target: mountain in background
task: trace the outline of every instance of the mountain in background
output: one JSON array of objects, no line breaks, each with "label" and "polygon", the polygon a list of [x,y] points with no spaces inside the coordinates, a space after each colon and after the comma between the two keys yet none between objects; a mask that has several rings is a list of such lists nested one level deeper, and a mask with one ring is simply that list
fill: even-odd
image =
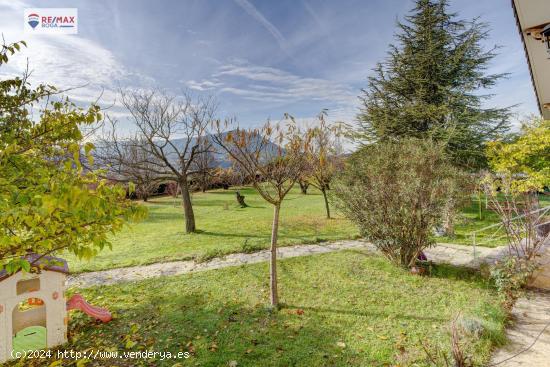
[{"label": "mountain in background", "polygon": [[[212,168],[229,168],[232,164],[230,159],[225,151],[213,141],[212,134],[206,134],[205,139],[211,143],[213,152],[213,163]],[[98,153],[95,158],[97,164],[101,169],[102,156],[108,155],[111,148],[114,155],[114,147],[110,147],[104,143],[102,144],[96,144],[96,149]],[[178,151],[182,151],[187,141],[187,138],[176,138],[171,140],[171,142]],[[178,163],[178,157],[175,151],[169,147],[165,147],[165,151],[173,165]],[[279,146],[271,142],[270,141],[266,147],[266,151],[276,153],[279,148]],[[196,138],[193,138],[190,143],[190,147],[188,149],[188,154],[190,151],[192,146],[197,145]],[[222,134],[224,138],[230,133],[235,131],[230,131]],[[118,143],[120,144],[124,144],[124,140]]]}]

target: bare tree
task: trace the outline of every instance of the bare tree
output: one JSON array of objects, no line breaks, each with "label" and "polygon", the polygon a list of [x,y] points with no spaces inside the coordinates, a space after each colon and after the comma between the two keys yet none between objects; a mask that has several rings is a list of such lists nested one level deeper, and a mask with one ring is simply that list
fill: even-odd
[{"label": "bare tree", "polygon": [[250,183],[250,180],[247,179],[247,175],[235,164],[233,163],[231,167],[226,168],[218,167],[214,171],[212,181],[212,185],[223,188],[225,190],[232,186],[239,186],[244,185]]},{"label": "bare tree", "polygon": [[96,165],[103,169],[107,170],[107,178],[113,181],[131,183],[135,184],[135,191],[138,198],[146,202],[149,197],[158,187],[160,178],[155,168],[161,162],[151,163],[157,159],[146,150],[147,142],[138,136],[131,137],[122,141],[116,136],[116,122],[108,118],[111,123],[111,129],[105,132],[102,137],[98,140],[94,154]]},{"label": "bare tree", "polygon": [[177,183],[178,182],[171,181],[167,183],[166,182],[166,186],[165,193],[166,193],[176,199],[179,193],[179,187]]},{"label": "bare tree", "polygon": [[298,182],[300,187],[301,193],[304,195],[306,195],[310,184],[307,177],[301,177]]},{"label": "bare tree", "polygon": [[319,125],[309,129],[310,141],[307,154],[308,162],[307,182],[321,191],[324,199],[327,219],[331,219],[328,197],[328,190],[330,190],[330,184],[338,169],[343,168],[342,154],[339,142],[339,130],[338,126],[332,126],[328,125],[325,119],[327,111],[323,110],[318,116]]},{"label": "bare tree", "polygon": [[458,211],[462,207],[466,205],[470,202],[473,191],[471,180],[471,176],[461,173],[459,173],[454,181],[449,182],[449,192],[445,203],[443,207],[442,218],[442,228],[444,236],[455,237],[455,223]]},{"label": "bare tree", "polygon": [[147,157],[151,156],[155,158],[151,161],[147,160],[141,163],[152,165],[148,168],[153,171],[163,179],[176,181],[180,187],[185,218],[185,227],[187,234],[196,231],[195,219],[191,200],[188,179],[194,174],[193,161],[209,147],[201,143],[205,137],[206,129],[212,120],[216,107],[213,98],[193,98],[187,91],[180,97],[173,96],[161,91],[130,90],[121,92],[123,105],[128,109],[137,128],[139,137],[147,143],[139,146]]},{"label": "bare tree", "polygon": [[510,257],[521,258],[531,260],[538,255],[543,247],[550,239],[550,232],[543,231],[543,227],[548,219],[545,214],[547,210],[539,207],[538,194],[536,191],[530,192],[525,192],[519,189],[518,178],[508,174],[493,174],[487,173],[482,182],[486,195],[489,199],[490,204],[499,216],[504,230],[508,240],[508,249]]},{"label": "bare tree", "polygon": [[193,161],[192,168],[194,172],[193,179],[195,181],[195,185],[204,193],[211,186],[215,172],[216,165],[216,161],[211,141],[207,139],[203,139],[200,144],[199,151]]},{"label": "bare tree", "polygon": [[[273,307],[278,307],[277,270],[276,264],[278,231],[281,203],[297,181],[305,168],[306,163],[305,154],[308,143],[299,132],[293,119],[286,115],[284,127],[280,124],[273,125],[268,121],[263,127],[256,129],[237,129],[230,132],[222,132],[222,127],[219,121],[214,125],[218,133],[213,136],[214,141],[228,154],[238,167],[250,177],[253,186],[264,200],[273,205],[274,209],[271,238],[270,277],[270,302]],[[225,128],[232,122],[226,121]]]}]

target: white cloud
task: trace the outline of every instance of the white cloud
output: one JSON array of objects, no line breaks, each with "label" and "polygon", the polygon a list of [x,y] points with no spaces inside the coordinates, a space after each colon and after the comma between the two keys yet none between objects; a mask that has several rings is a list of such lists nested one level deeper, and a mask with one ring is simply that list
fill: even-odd
[{"label": "white cloud", "polygon": [[288,82],[295,78],[293,75],[279,69],[242,63],[241,65],[231,64],[220,67],[219,70],[214,76],[236,76],[245,78],[256,81],[271,82]]},{"label": "white cloud", "polygon": [[30,6],[22,1],[16,0],[1,0],[0,3],[0,8],[10,9],[17,10],[22,9],[20,8],[30,7]]},{"label": "white cloud", "polygon": [[304,101],[324,101],[334,103],[348,107],[355,104],[357,92],[347,85],[327,79],[302,77],[276,68],[260,66],[241,61],[239,62],[222,66],[213,74],[211,79],[206,79],[199,82],[193,80],[186,83],[189,88],[205,91],[217,91],[236,95],[249,100],[278,103]]},{"label": "white cloud", "polygon": [[28,61],[29,68],[32,73],[31,79],[32,83],[46,83],[54,85],[61,89],[78,88],[68,94],[75,98],[84,99],[97,98],[103,89],[107,89],[107,93],[114,89],[117,81],[127,78],[129,74],[125,69],[114,57],[109,51],[91,41],[71,36],[52,37],[48,36],[24,36],[29,47],[10,59],[6,72],[12,74],[19,74],[25,70]]},{"label": "white cloud", "polygon": [[218,87],[222,86],[222,83],[219,82],[215,79],[211,80],[205,80],[200,82],[193,80],[191,80],[186,83],[188,87],[188,88],[199,91],[207,91],[212,89]]},{"label": "white cloud", "polygon": [[78,102],[89,103],[94,101],[101,96],[101,100],[106,104],[113,104],[116,100],[116,90],[119,85],[131,79],[146,82],[146,78],[128,71],[117,59],[112,52],[93,41],[78,35],[36,35],[24,33],[22,25],[23,9],[31,6],[21,1],[0,1],[0,22],[3,34],[8,43],[21,40],[25,40],[28,46],[10,58],[9,63],[0,69],[0,76],[7,76],[20,75],[28,67],[32,74],[30,80],[32,84],[45,83],[53,85],[60,89],[73,89],[66,93],[71,99]]}]

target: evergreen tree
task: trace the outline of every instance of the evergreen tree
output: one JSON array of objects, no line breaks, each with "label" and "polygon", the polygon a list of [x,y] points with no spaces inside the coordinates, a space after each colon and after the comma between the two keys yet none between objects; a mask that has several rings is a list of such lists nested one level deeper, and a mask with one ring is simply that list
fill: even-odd
[{"label": "evergreen tree", "polygon": [[504,74],[486,74],[489,63],[495,56],[496,47],[486,51],[481,44],[488,36],[487,26],[476,19],[471,21],[457,20],[457,15],[448,12],[448,0],[417,0],[411,15],[405,17],[405,22],[398,22],[397,45],[391,45],[387,59],[375,67],[373,76],[369,78],[369,85],[361,97],[363,105],[358,118],[360,125],[358,136],[363,142],[369,142],[399,139],[405,137],[428,138],[444,142],[454,163],[463,167],[478,168],[487,164],[484,152],[485,142],[508,130],[509,108],[487,108],[483,105],[492,96],[480,92],[493,86]]}]

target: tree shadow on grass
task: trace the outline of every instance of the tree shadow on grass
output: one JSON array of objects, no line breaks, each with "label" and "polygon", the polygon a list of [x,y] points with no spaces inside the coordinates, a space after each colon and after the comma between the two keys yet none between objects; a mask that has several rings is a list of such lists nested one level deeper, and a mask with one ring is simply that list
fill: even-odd
[{"label": "tree shadow on grass", "polygon": [[458,281],[463,281],[474,284],[478,284],[481,286],[488,286],[488,281],[484,278],[479,270],[467,267],[462,266],[458,266],[450,264],[432,264],[430,270],[429,277],[436,278],[448,279]]},{"label": "tree shadow on grass", "polygon": [[153,224],[161,222],[173,221],[179,219],[181,220],[182,226],[184,228],[185,224],[183,213],[183,208],[181,214],[177,213],[167,213],[153,212],[149,212],[148,216],[144,223],[145,224]]},{"label": "tree shadow on grass", "polygon": [[[231,199],[228,197],[226,198],[203,200],[196,200],[192,201],[194,208],[203,207],[219,207],[223,211],[227,204],[230,210],[234,210],[241,209],[235,198]],[[173,201],[167,200],[149,200],[147,203],[153,206],[171,207],[183,210],[181,199],[174,199]],[[248,208],[257,209],[265,209],[267,206],[259,205],[248,205],[247,209]]]},{"label": "tree shadow on grass", "polygon": [[175,198],[171,198],[165,197],[161,199],[150,199],[145,203],[148,204],[162,206],[166,206],[181,207],[182,205],[182,201],[181,197]]},{"label": "tree shadow on grass", "polygon": [[214,232],[206,230],[197,230],[196,233],[209,236],[216,237],[223,237],[228,238],[226,237],[235,238],[243,238],[243,240],[247,238],[256,238],[263,239],[269,241],[269,235],[252,235],[248,233],[244,234],[234,233],[230,233]]},{"label": "tree shadow on grass", "polygon": [[[240,209],[245,209],[249,208],[256,209],[263,209],[267,206],[257,206],[246,204],[249,205],[245,208],[241,208],[239,203],[235,200],[229,200],[229,198],[225,200],[202,201],[198,201],[193,203],[193,207],[218,207],[220,210],[229,211]],[[229,209],[225,209],[225,205],[227,205]],[[246,203],[246,198],[245,201]]]},{"label": "tree shadow on grass", "polygon": [[[477,283],[481,285],[488,282],[484,278],[479,270],[473,268],[443,263],[438,264],[430,263],[429,266],[429,274],[425,275],[428,278],[437,278],[462,281],[465,281],[469,283]],[[367,257],[371,257],[375,256],[384,257],[380,253],[370,252],[365,250],[349,249],[348,251],[360,256]]]},{"label": "tree shadow on grass", "polygon": [[343,338],[336,331],[326,327],[315,317],[303,317],[283,311],[273,312],[262,305],[252,306],[244,304],[233,299],[210,299],[202,292],[194,292],[183,294],[154,295],[138,294],[139,302],[134,305],[113,306],[112,310],[118,315],[111,323],[100,325],[101,339],[97,331],[97,325],[79,316],[81,322],[75,327],[71,327],[71,344],[67,347],[78,350],[113,347],[123,351],[129,339],[137,344],[128,350],[153,349],[157,351],[190,352],[192,356],[187,360],[153,361],[152,366],[171,366],[178,361],[183,365],[226,366],[233,360],[241,366],[348,366],[357,353],[350,348],[342,349],[336,344]]},{"label": "tree shadow on grass", "polygon": [[397,319],[409,321],[418,321],[441,322],[446,322],[449,320],[447,318],[435,317],[427,317],[412,315],[401,314],[397,316],[393,314],[382,312],[376,312],[349,310],[328,308],[316,307],[303,306],[291,305],[285,305],[284,308],[291,309],[296,309],[307,310],[319,313],[329,313],[343,315],[359,316],[368,317],[376,317],[380,318],[385,319],[391,316]]}]

